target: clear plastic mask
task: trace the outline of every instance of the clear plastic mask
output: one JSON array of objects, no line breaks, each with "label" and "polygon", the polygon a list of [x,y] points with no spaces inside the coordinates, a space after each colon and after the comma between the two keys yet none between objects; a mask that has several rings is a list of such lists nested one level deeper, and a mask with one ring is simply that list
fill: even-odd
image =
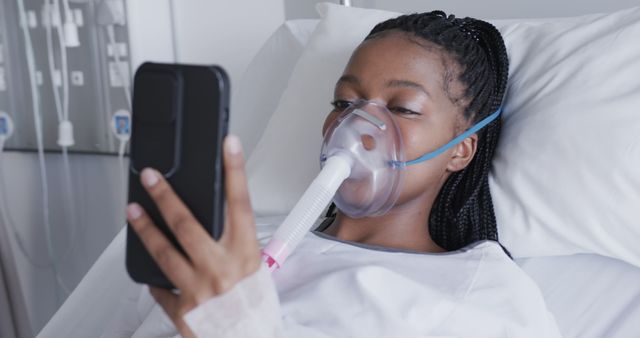
[{"label": "clear plastic mask", "polygon": [[398,170],[404,167],[404,152],[401,134],[392,114],[385,106],[369,101],[357,101],[348,108],[330,125],[325,134],[321,150],[320,161],[322,168],[327,158],[340,154],[351,159],[352,163],[351,175],[342,183],[334,198],[337,208],[350,217],[355,218],[385,214],[396,202],[401,190],[404,170]]},{"label": "clear plastic mask", "polygon": [[355,102],[340,115],[330,126],[325,134],[321,150],[320,162],[323,168],[326,159],[339,154],[352,161],[352,173],[341,185],[334,199],[337,208],[350,217],[354,218],[384,215],[396,202],[401,191],[404,172],[406,167],[424,162],[438,156],[488,125],[499,117],[502,111],[501,106],[495,111],[452,140],[438,148],[415,159],[405,161],[401,134],[393,115],[385,106],[371,101],[360,100]]}]

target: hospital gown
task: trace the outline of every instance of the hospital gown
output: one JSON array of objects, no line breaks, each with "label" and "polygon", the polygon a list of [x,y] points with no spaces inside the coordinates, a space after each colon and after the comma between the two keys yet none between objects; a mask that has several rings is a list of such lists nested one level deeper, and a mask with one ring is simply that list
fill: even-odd
[{"label": "hospital gown", "polygon": [[[313,232],[308,234],[283,267],[270,276],[265,267],[243,280],[230,291],[203,304],[185,315],[186,322],[199,337],[471,337],[532,337],[561,337],[552,315],[547,309],[540,291],[535,283],[507,256],[496,242],[490,241],[477,242],[460,250],[446,253],[422,253],[389,249],[342,241],[321,233]],[[133,336],[153,336],[151,328],[164,327],[166,332],[168,319],[156,307]]]},{"label": "hospital gown", "polygon": [[[441,253],[422,253],[397,250],[342,241],[319,232],[308,234],[282,267],[271,275],[264,267],[243,280],[228,292],[212,299],[185,315],[186,322],[199,337],[269,338],[274,337],[474,337],[536,337],[560,337],[554,318],[548,310],[538,287],[502,250],[498,243],[491,241],[478,242],[456,251]],[[153,301],[145,288],[137,297],[129,297],[103,337],[171,337],[177,334],[170,320]]]}]

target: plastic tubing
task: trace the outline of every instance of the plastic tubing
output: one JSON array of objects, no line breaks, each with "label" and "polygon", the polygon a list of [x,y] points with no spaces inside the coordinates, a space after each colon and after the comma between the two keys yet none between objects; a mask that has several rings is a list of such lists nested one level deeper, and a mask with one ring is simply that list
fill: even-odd
[{"label": "plastic tubing", "polygon": [[282,266],[285,261],[306,235],[327,205],[331,202],[336,192],[342,183],[351,174],[352,161],[348,155],[339,153],[327,159],[324,167],[308,188],[289,214],[278,228],[269,242],[263,250],[263,259],[270,271],[274,271]]},{"label": "plastic tubing", "polygon": [[[43,216],[45,235],[47,239],[47,251],[51,260],[51,268],[57,283],[60,284],[61,279],[58,270],[54,257],[53,246],[51,240],[51,226],[49,216],[48,184],[47,180],[46,165],[44,154],[42,119],[40,107],[40,97],[36,82],[36,74],[35,55],[29,29],[26,24],[26,12],[23,0],[17,0],[18,7],[20,14],[20,24],[25,42],[25,49],[28,69],[32,103],[38,150],[38,155],[40,166],[43,206]],[[55,288],[56,298],[59,304],[61,302],[61,298],[57,288]]]},{"label": "plastic tubing", "polygon": [[[53,92],[58,123],[68,120],[68,108],[69,86],[63,87],[65,99],[65,107],[63,107],[60,98],[60,92],[54,80],[55,72],[55,63],[52,28],[55,21],[53,16],[60,16],[59,8],[54,7],[54,3],[50,0],[45,0],[45,8],[49,17],[49,24],[45,25],[47,54],[52,88]],[[72,197],[73,193],[71,175],[70,163],[66,147],[62,148],[63,167],[64,181],[66,190],[64,194],[65,198],[65,203],[71,226],[70,244],[67,249],[58,259],[63,259],[70,253],[77,234],[77,222],[75,216],[75,206],[72,202]],[[58,45],[61,50],[61,58],[62,68],[67,69],[68,67],[63,65],[66,63],[66,52],[65,47],[60,39],[61,34],[58,28],[57,35],[59,43]],[[61,82],[64,78],[68,78],[68,74],[61,70]],[[57,23],[59,27],[61,18],[57,17]],[[35,264],[34,260],[30,259],[36,267],[42,264]],[[28,256],[27,252],[23,249],[25,256]],[[52,259],[57,260],[54,256]]]},{"label": "plastic tubing", "polygon": [[118,153],[118,157],[120,169],[121,197],[122,199],[121,206],[125,206],[127,201],[127,168],[124,161],[124,154],[126,149],[127,141],[120,140]]},{"label": "plastic tubing", "polygon": [[[64,33],[62,25],[62,22],[58,22],[58,24],[56,27],[56,32],[58,36],[58,40],[60,48],[61,66],[61,77],[63,90],[62,113],[62,120],[69,120],[69,85],[68,81],[69,77],[68,70],[68,63],[67,56],[66,47],[64,43]],[[55,13],[60,13],[60,5],[59,0],[53,0],[53,6],[57,12]]]},{"label": "plastic tubing", "polygon": [[63,4],[64,16],[64,23],[61,23],[61,29],[63,30],[64,38],[63,44],[67,47],[76,47],[80,46],[80,43],[78,33],[78,28],[74,21],[73,14],[69,4],[69,0],[62,0]]},{"label": "plastic tubing", "polygon": [[48,255],[48,260],[43,263],[38,261],[30,255],[14,225],[15,224],[12,220],[10,216],[6,192],[6,186],[4,168],[4,148],[5,138],[0,135],[0,212],[2,216],[3,223],[10,229],[15,239],[19,249],[32,266],[39,268],[50,268],[52,263],[51,259]]},{"label": "plastic tubing", "polygon": [[49,24],[45,25],[47,54],[48,59],[50,76],[52,84],[54,95],[54,99],[56,108],[56,112],[58,117],[58,121],[62,121],[64,118],[62,114],[63,109],[61,104],[59,92],[54,80],[55,72],[55,60],[53,50],[53,34],[52,30],[53,20],[53,6],[50,1],[46,0],[45,4],[47,13],[49,20]]},{"label": "plastic tubing", "polygon": [[[49,2],[51,5],[51,14],[56,14],[60,15],[56,29],[58,40],[58,44],[60,51],[60,56],[62,91],[62,112],[57,115],[63,117],[58,121],[61,125],[66,122],[70,127],[69,116],[69,100],[70,96],[67,48],[66,43],[67,39],[62,20],[60,0],[53,0],[53,3]],[[67,213],[71,228],[70,242],[68,247],[68,251],[62,256],[65,256],[70,251],[75,241],[77,225],[75,205],[73,202],[73,189],[71,175],[71,168],[67,146],[62,146],[63,172],[65,189],[64,196]],[[63,4],[65,15],[65,22],[69,21],[71,12],[67,2],[63,0]],[[63,282],[60,276],[56,276],[61,287],[68,295],[69,291]],[[54,90],[54,94],[59,95],[53,83]]]}]

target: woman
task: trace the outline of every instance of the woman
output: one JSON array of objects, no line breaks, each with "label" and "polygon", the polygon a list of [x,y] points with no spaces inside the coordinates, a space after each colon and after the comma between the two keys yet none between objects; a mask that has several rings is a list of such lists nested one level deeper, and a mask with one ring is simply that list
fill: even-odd
[{"label": "woman", "polygon": [[[353,218],[338,210],[314,233],[309,234],[283,267],[271,276],[262,265],[248,193],[241,147],[236,136],[228,136],[224,146],[228,210],[223,237],[217,243],[209,237],[159,174],[150,168],[142,172],[142,181],[190,258],[183,257],[153,225],[142,209],[134,203],[128,207],[128,219],[166,275],[181,290],[179,294],[151,287],[151,293],[169,316],[183,336],[265,337],[394,336],[552,337],[560,336],[536,286],[519,270],[499,244],[488,180],[490,164],[499,136],[501,122],[498,117],[480,131],[470,136],[433,159],[406,168],[400,195],[390,210],[382,216]],[[508,60],[502,36],[492,25],[474,18],[460,19],[437,12],[406,15],[378,24],[354,52],[335,88],[334,110],[327,117],[323,131],[346,109],[361,99],[386,106],[393,115],[402,135],[406,159],[413,159],[436,149],[498,110],[502,104],[508,76]]]}]

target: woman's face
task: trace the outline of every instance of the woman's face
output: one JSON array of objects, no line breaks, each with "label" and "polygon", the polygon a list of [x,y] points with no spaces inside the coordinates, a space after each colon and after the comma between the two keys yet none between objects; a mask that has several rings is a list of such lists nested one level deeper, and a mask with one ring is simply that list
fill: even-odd
[{"label": "woman's face", "polygon": [[[355,50],[343,74],[336,84],[334,96],[334,110],[327,116],[323,129],[323,134],[349,103],[359,99],[374,101],[386,106],[394,116],[402,135],[405,152],[405,160],[412,160],[445,144],[467,128],[468,124],[462,116],[464,101],[454,99],[462,97],[464,89],[461,83],[457,80],[458,66],[436,45],[399,31],[388,31],[364,42]],[[406,203],[430,192],[435,195],[450,173],[464,168],[470,161],[475,151],[477,136],[473,136],[439,156],[430,160],[407,167],[403,187],[396,205]]]}]

